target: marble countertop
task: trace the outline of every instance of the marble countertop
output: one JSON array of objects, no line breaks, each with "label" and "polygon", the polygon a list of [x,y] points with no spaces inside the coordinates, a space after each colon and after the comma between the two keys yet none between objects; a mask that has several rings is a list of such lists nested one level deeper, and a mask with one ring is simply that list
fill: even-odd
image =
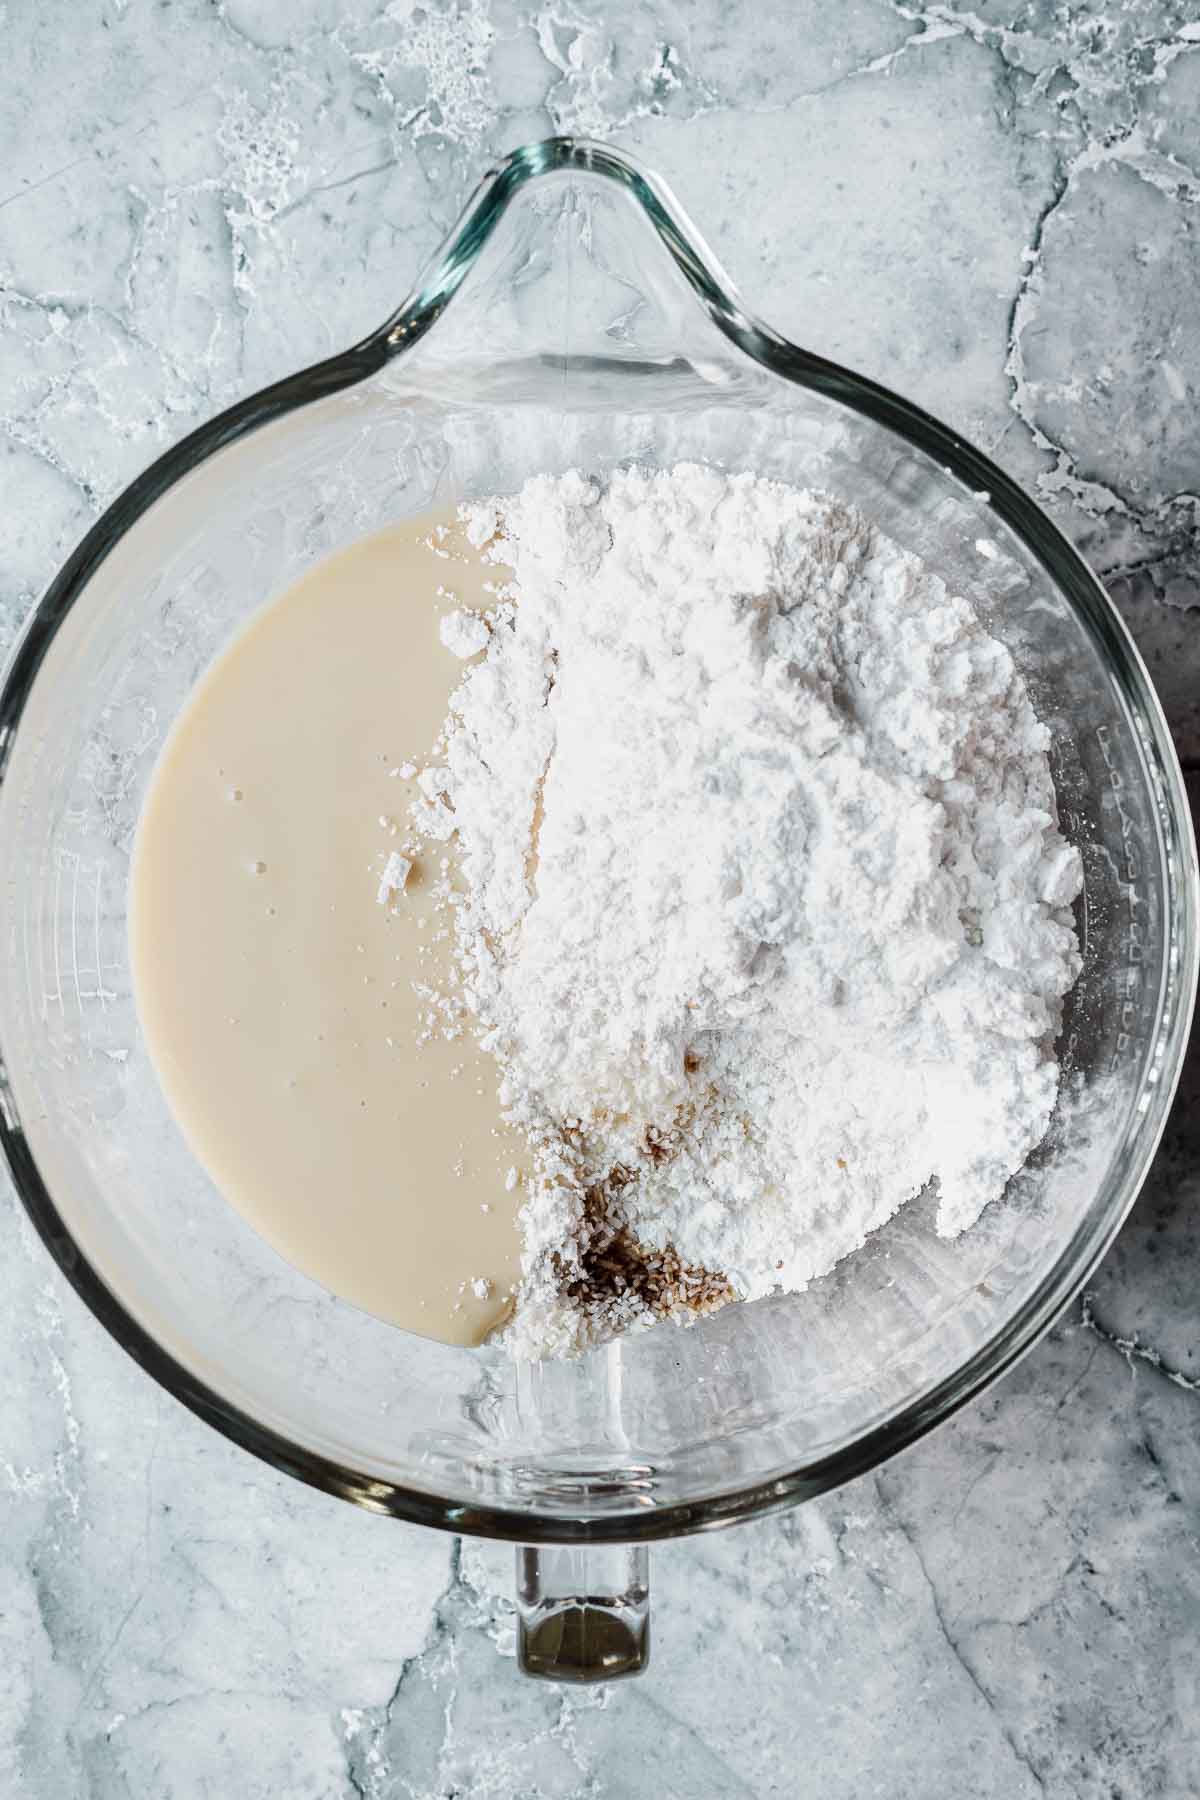
[{"label": "marble countertop", "polygon": [[[1200,10],[1163,0],[978,0],[970,7],[864,0],[776,7],[668,0],[603,7],[590,0],[292,0],[51,0],[6,8],[0,91],[0,421],[6,473],[0,605],[4,642],[95,513],[163,446],[234,398],[359,336],[393,306],[495,154],[554,130],[588,132],[637,150],[669,180],[757,309],[788,335],[897,386],[964,430],[1039,495],[1105,577],[1157,677],[1186,767],[1200,770]],[[143,1377],[58,1278],[5,1186],[0,1284],[0,1792],[43,1800],[183,1797],[558,1800],[821,1794],[823,1800],[1192,1797],[1200,1786],[1200,1112],[1193,1066],[1152,1175],[1091,1293],[1014,1372],[940,1432],[874,1475],[798,1512],[654,1552],[656,1663],[640,1683],[579,1694],[520,1682],[511,1659],[511,1551],[382,1522],[276,1476],[213,1434]]]}]

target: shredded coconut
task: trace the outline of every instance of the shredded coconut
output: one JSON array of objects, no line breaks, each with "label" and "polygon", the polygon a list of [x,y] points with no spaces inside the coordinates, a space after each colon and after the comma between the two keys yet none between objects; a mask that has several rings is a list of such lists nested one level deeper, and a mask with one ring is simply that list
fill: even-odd
[{"label": "shredded coconut", "polygon": [[1060,1001],[1080,969],[1070,905],[1082,885],[1078,853],[1058,835],[1048,742],[1008,651],[931,571],[839,501],[762,479],[685,464],[666,471],[532,478],[515,497],[465,507],[467,540],[509,569],[483,656],[466,671],[413,810],[424,833],[457,840],[464,883],[454,919],[466,1000],[502,1070],[501,1103],[530,1139],[534,1165],[522,1211],[523,1279],[508,1342],[516,1355],[570,1354],[615,1332],[806,1284],[825,1273],[929,1183],[936,1186],[938,1231],[953,1236],[972,1224],[1043,1137],[1055,1102]]}]

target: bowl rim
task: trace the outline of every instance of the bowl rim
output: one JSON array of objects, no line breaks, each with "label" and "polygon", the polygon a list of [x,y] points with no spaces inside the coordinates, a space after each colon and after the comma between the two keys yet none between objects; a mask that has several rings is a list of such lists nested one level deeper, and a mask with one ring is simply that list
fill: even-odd
[{"label": "bowl rim", "polygon": [[624,152],[582,138],[558,137],[519,147],[486,173],[449,236],[406,300],[379,328],[345,351],[276,382],[220,413],[161,455],[118,496],[84,536],[35,607],[10,657],[0,701],[0,783],[27,703],[52,640],[108,553],[155,501],[215,452],[303,406],[359,384],[423,338],[450,302],[515,196],[531,182],[561,171],[583,172],[619,187],[638,205],[714,326],[746,357],[768,371],[870,418],[930,458],[977,495],[985,493],[999,518],[1032,554],[1104,650],[1140,740],[1157,807],[1161,860],[1166,872],[1165,949],[1157,1028],[1134,1145],[1113,1203],[1102,1218],[1083,1220],[1024,1305],[960,1366],[848,1444],[782,1475],[705,1498],[593,1517],[467,1504],[358,1470],[294,1442],[232,1403],[196,1376],[133,1317],[74,1240],[41,1175],[12,1103],[0,1043],[0,1139],[19,1198],[59,1269],[104,1328],[164,1389],[224,1435],[271,1466],[365,1508],[436,1528],[524,1543],[653,1541],[725,1525],[814,1497],[874,1468],[952,1415],[1030,1350],[1087,1280],[1120,1228],[1142,1185],[1169,1114],[1186,1048],[1196,988],[1200,891],[1194,834],[1180,765],[1160,703],[1132,638],[1097,578],[1037,503],[967,440],[891,390],[786,340],[751,312],[664,182]]}]

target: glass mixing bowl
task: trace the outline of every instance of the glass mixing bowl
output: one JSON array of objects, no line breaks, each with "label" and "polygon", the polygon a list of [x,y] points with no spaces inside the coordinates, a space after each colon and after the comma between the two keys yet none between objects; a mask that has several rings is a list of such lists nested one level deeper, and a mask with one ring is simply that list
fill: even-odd
[{"label": "glass mixing bowl", "polygon": [[[57,1263],[105,1326],[161,1384],[221,1431],[279,1468],[370,1509],[438,1527],[517,1541],[521,1659],[531,1671],[575,1679],[634,1671],[646,1658],[646,1543],[804,1500],[878,1463],[951,1413],[1026,1350],[1088,1276],[1130,1207],[1163,1127],[1184,1048],[1197,967],[1195,846],[1172,742],[1142,663],[1097,581],[1030,499],[958,436],[884,389],[787,343],[753,318],[662,184],[612,149],[562,138],[519,150],[486,177],[444,249],[396,316],[356,347],[251,397],[190,436],[141,475],[91,530],[46,594],[12,659],[0,709],[1,835],[0,1109],[5,1150],[22,1199]],[[137,1025],[125,928],[131,840],[158,749],[201,672],[256,607],[355,536],[462,496],[512,490],[531,472],[681,460],[713,461],[844,495],[970,599],[1014,655],[1049,726],[1064,827],[1084,856],[1083,973],[1065,1008],[1062,1099],[1046,1143],[974,1230],[955,1243],[937,1239],[927,1199],[910,1204],[862,1250],[806,1292],[728,1310],[684,1332],[665,1326],[570,1363],[516,1367],[498,1352],[452,1349],[400,1332],[342,1303],[282,1261],[226,1204],[189,1152],[164,1100]]]}]

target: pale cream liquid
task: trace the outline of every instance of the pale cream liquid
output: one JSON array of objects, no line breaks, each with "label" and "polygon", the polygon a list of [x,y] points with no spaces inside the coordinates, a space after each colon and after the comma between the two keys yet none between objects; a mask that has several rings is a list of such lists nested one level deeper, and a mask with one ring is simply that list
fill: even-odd
[{"label": "pale cream liquid", "polygon": [[[519,1268],[516,1214],[522,1192],[505,1190],[508,1169],[528,1170],[525,1143],[500,1120],[496,1066],[469,1035],[418,1042],[426,1012],[411,984],[453,985],[446,917],[429,906],[429,885],[445,847],[419,857],[393,908],[376,901],[386,855],[405,841],[413,783],[388,772],[428,756],[464,666],[440,645],[437,622],[447,609],[488,605],[487,572],[452,528],[440,556],[426,543],[433,528],[453,521],[427,517],[377,534],[330,558],[259,615],[205,675],[163,750],[140,821],[132,868],[131,945],[136,998],[147,1043],[173,1110],[199,1159],[234,1206],[286,1259],[342,1297],[400,1326],[456,1344],[477,1344],[504,1316]],[[471,1290],[477,1279],[492,1284],[486,1300]]]}]

